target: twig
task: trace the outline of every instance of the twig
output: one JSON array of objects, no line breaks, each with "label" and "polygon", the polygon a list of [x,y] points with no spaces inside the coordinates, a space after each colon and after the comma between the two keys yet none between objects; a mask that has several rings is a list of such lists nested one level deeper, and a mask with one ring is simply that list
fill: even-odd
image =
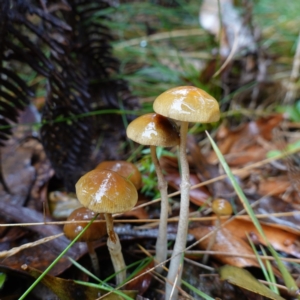
[{"label": "twig", "polygon": [[34,247],[38,245],[43,244],[50,241],[55,239],[64,235],[64,233],[60,233],[55,235],[43,238],[34,242],[23,244],[22,246],[16,247],[13,248],[7,251],[1,251],[0,254],[0,258],[6,258],[12,256],[25,249]]}]

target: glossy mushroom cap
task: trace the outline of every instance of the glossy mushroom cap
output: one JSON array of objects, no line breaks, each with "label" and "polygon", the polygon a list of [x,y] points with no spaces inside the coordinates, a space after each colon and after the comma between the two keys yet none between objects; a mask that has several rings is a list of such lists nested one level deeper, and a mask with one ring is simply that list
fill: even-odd
[{"label": "glossy mushroom cap", "polygon": [[161,115],[153,113],[151,113],[139,117],[134,120],[128,125],[126,133],[129,138],[138,143],[144,145],[154,146],[169,147],[175,146],[179,144],[179,134],[176,126],[174,122]]},{"label": "glossy mushroom cap", "polygon": [[232,214],[233,210],[232,211],[232,206],[229,201],[219,198],[221,199],[217,199],[212,202],[212,210],[216,215],[221,216],[229,216]]},{"label": "glossy mushroom cap", "polygon": [[[82,207],[73,211],[68,217],[67,221],[78,221],[75,223],[64,224],[64,234],[68,239],[73,240],[86,226],[89,222],[81,222],[84,221],[89,221],[95,217],[96,213],[84,207]],[[88,242],[100,239],[107,234],[106,223],[104,222],[93,222],[90,226],[84,233],[77,241],[80,242]],[[99,214],[96,220],[104,220],[104,216],[101,214]]]},{"label": "glossy mushroom cap", "polygon": [[86,207],[95,212],[112,214],[117,213],[122,213],[131,210],[136,204],[138,197],[137,190],[130,180],[127,179],[113,171],[107,170],[92,170],[79,179],[75,186],[78,199],[81,204]]},{"label": "glossy mushroom cap", "polygon": [[97,165],[98,166],[94,169],[103,170],[105,169],[110,170],[116,172],[126,178],[127,178],[133,183],[137,190],[141,188],[142,184],[142,178],[141,174],[138,169],[135,165],[129,162],[125,161],[104,161]]},{"label": "glossy mushroom cap", "polygon": [[188,122],[192,122],[209,123],[219,121],[220,116],[219,106],[217,100],[203,90],[192,86],[182,86],[173,88],[163,93],[156,98],[153,105],[153,108],[155,112],[169,118],[180,121]]}]

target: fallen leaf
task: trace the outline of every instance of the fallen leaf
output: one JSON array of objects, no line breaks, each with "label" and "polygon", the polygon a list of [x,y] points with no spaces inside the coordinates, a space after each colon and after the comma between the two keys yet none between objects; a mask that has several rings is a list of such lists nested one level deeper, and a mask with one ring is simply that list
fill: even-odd
[{"label": "fallen leaf", "polygon": [[[259,182],[259,185],[257,193],[261,195],[265,195],[270,193],[272,192],[272,195],[279,195],[283,193],[290,187],[291,187],[291,183],[288,177],[289,176],[279,176],[275,177],[261,178]],[[275,192],[274,194],[273,192],[274,190]]]},{"label": "fallen leaf", "polygon": [[[243,239],[239,237],[234,235],[231,231],[225,228],[221,228],[223,229],[218,230],[214,243],[210,249],[212,251],[219,251],[229,253],[240,253],[244,255],[253,255],[253,251],[247,242]],[[225,264],[229,264],[234,266],[241,267],[252,266],[259,267],[259,265],[255,259],[248,258],[235,256],[228,256],[220,254],[212,256]],[[216,228],[213,226],[209,227],[198,224],[197,228],[193,228],[189,229],[189,233],[193,235],[195,239],[199,240]],[[207,250],[212,235],[198,243],[199,249]]]},{"label": "fallen leaf", "polygon": [[[282,114],[275,114],[268,117],[258,119],[258,120],[249,122],[249,123],[240,125],[239,127],[232,130],[223,125],[219,128],[216,138],[218,146],[223,155],[225,155],[229,165],[232,166],[244,165],[250,162],[260,161],[266,157],[267,149],[261,145],[261,138],[267,141],[271,141],[272,137],[272,130],[281,122],[283,117]],[[211,152],[208,158],[209,162],[216,164],[218,160],[215,153]]]},{"label": "fallen leaf", "polygon": [[248,290],[255,293],[274,300],[285,300],[280,295],[276,294],[264,285],[257,280],[251,273],[244,269],[228,265],[224,266],[219,269],[219,273],[221,277],[221,280],[226,280],[230,283],[232,284]]},{"label": "fallen leaf", "polygon": [[[271,245],[277,250],[284,252],[295,257],[300,258],[299,235],[291,232],[288,232],[272,225],[262,224],[261,225],[266,236]],[[246,233],[251,237],[254,243],[260,243],[265,245],[264,239],[260,236],[252,222],[253,221],[240,219],[235,219],[230,222],[223,227],[228,230],[235,236],[240,239],[247,240]]]}]

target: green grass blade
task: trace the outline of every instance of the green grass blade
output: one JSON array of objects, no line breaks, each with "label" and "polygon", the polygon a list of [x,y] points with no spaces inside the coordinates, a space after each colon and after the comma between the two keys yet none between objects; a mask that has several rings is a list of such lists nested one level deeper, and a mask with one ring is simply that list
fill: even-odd
[{"label": "green grass blade", "polygon": [[[274,274],[272,266],[269,260],[267,260],[265,261],[266,265],[267,269],[268,269],[268,273],[270,278],[269,282],[274,284],[272,284],[270,285],[270,289],[274,292],[279,295],[280,294],[278,288],[276,284],[276,281],[275,274]],[[267,256],[265,249],[261,246],[261,250],[264,256]]]},{"label": "green grass blade", "polygon": [[188,283],[186,281],[182,280],[182,284],[188,288],[196,294],[206,300],[213,300],[216,298],[213,298],[201,291],[196,288]]},{"label": "green grass blade", "polygon": [[84,273],[88,275],[89,277],[95,279],[93,280],[97,281],[102,284],[107,286],[109,285],[105,283],[101,280],[95,275],[85,268],[72,258],[70,257],[67,258],[72,262],[72,264],[75,266]]},{"label": "green grass blade", "polygon": [[[254,244],[250,238],[247,232],[246,234],[247,238],[253,251],[260,266],[265,278],[267,282],[271,282],[269,281],[271,280],[268,272],[265,266],[256,249]],[[273,290],[272,287],[271,285],[271,290]]]},{"label": "green grass blade", "polygon": [[[132,300],[134,299],[128,296],[124,293],[123,292],[116,289],[111,288],[113,287],[108,287],[107,285],[103,286],[101,284],[97,284],[93,283],[80,281],[74,280],[75,283],[82,285],[96,288],[100,288],[109,292],[116,294],[122,297],[127,300]],[[126,291],[129,292],[131,291]]]}]

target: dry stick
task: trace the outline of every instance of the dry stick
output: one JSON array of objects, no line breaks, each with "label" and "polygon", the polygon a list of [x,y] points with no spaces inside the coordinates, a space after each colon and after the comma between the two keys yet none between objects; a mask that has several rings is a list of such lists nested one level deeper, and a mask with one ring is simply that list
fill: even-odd
[{"label": "dry stick", "polygon": [[[121,219],[119,220],[114,220],[114,223],[151,223],[153,224],[142,225],[134,228],[136,230],[145,229],[158,226],[160,219]],[[47,222],[46,224],[42,222],[38,223],[18,223],[0,224],[0,227],[12,227],[19,226],[23,227],[30,226],[51,225],[55,224],[56,225],[62,225],[70,223],[76,223],[76,221],[55,221],[53,222]],[[262,219],[272,217],[288,217],[298,215],[300,214],[300,211],[293,211],[291,212],[281,212],[277,213],[255,214],[258,219]],[[216,220],[216,216],[209,216],[207,217],[189,217],[189,222],[192,221],[203,222]],[[237,215],[236,218],[239,219],[243,219],[250,220],[249,215]],[[166,220],[170,223],[174,222],[178,222],[179,217],[173,217]],[[96,220],[95,222],[104,222],[106,221]],[[90,221],[82,221],[82,223],[87,223]],[[227,217],[219,217],[222,219],[229,218]],[[296,229],[290,228],[293,231],[297,231]],[[189,214],[193,216],[193,213]],[[198,214],[200,212],[195,212]]]},{"label": "dry stick", "polygon": [[181,194],[179,219],[176,239],[173,251],[174,255],[172,256],[169,268],[166,285],[166,299],[178,299],[178,289],[173,290],[172,282],[174,284],[177,279],[180,287],[181,282],[181,278],[183,266],[179,269],[182,260],[180,254],[184,252],[186,244],[188,229],[189,207],[189,199],[190,185],[189,167],[187,159],[186,151],[188,124],[188,122],[181,121],[180,134],[181,139],[180,142],[179,151],[181,170],[181,182],[180,186]]},{"label": "dry stick", "polygon": [[[158,188],[160,192],[161,200],[161,207],[159,227],[159,231],[156,244],[156,262],[159,264],[167,259],[167,242],[168,244],[167,235],[168,209],[168,185],[163,175],[161,167],[156,154],[156,146],[150,146],[151,153],[151,157],[155,167],[158,181]],[[161,273],[163,270],[162,266],[157,268],[157,272]]]},{"label": "dry stick", "polygon": [[[114,223],[151,223],[149,224],[136,227],[135,226],[135,230],[147,229],[158,226],[160,219],[120,219],[118,220],[114,220]],[[56,221],[52,222],[47,222],[46,224],[42,222],[36,223],[18,223],[0,224],[0,227],[13,227],[18,226],[23,227],[30,226],[53,225],[60,225],[76,223],[76,221]],[[284,212],[260,214],[254,214],[258,219],[262,219],[272,217],[287,217],[299,215],[300,211],[294,211],[290,212]],[[205,217],[188,217],[189,222],[194,221],[200,222],[213,221],[217,220],[215,216],[209,216]],[[235,219],[243,219],[250,220],[249,215],[237,215]],[[179,217],[174,217],[167,219],[168,223],[178,222]],[[292,228],[288,228],[293,232],[297,232],[300,231]],[[96,220],[95,222],[104,222],[106,221]],[[222,219],[226,219],[229,217],[219,217]],[[82,223],[87,223],[90,221],[82,221]],[[194,213],[189,214],[194,216]],[[198,214],[200,212],[195,212]]]},{"label": "dry stick", "polygon": [[0,258],[6,258],[12,256],[25,249],[31,248],[41,244],[43,244],[50,241],[55,239],[64,235],[64,233],[60,233],[55,235],[43,238],[34,242],[24,244],[21,246],[12,248],[12,249],[5,251],[1,251],[0,254]]},{"label": "dry stick", "polygon": [[[189,255],[197,255],[201,256],[206,253],[213,256],[216,255],[221,255],[233,257],[251,258],[256,259],[257,257],[256,255],[248,254],[235,253],[231,252],[218,251],[214,251],[210,250],[211,251],[203,250],[189,250],[184,252]],[[291,258],[281,257],[282,261],[297,263],[300,263],[300,259],[298,258]],[[275,258],[271,256],[259,256],[262,260],[266,260],[275,261]],[[210,271],[213,271],[214,269],[198,263],[186,258],[183,258],[188,261],[189,260],[203,268],[209,268]],[[144,252],[139,250],[135,250],[134,252],[139,254]],[[155,250],[147,250],[150,254],[155,252]],[[172,254],[172,250],[168,250],[168,254]]]}]

